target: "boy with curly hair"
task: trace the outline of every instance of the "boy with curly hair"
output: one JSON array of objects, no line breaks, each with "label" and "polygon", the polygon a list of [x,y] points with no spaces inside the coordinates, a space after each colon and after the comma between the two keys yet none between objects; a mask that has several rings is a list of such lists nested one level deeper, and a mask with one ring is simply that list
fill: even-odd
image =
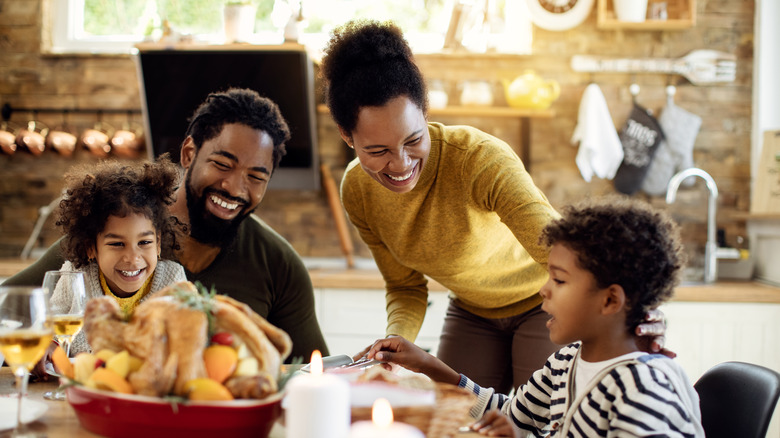
[{"label": "boy with curly hair", "polygon": [[482,387],[400,337],[376,341],[367,357],[394,363],[429,376],[434,380],[458,385],[474,392],[479,399],[470,413],[479,420],[471,427],[483,434],[494,436],[515,436],[519,434],[584,437],[597,436],[638,436],[703,437],[697,394],[680,366],[667,356],[638,352],[633,331],[647,312],[672,296],[684,263],[678,228],[666,213],[636,201],[615,198],[605,202],[589,201],[564,209],[562,217],[545,227],[541,241],[551,248],[548,267],[549,279],[539,292],[543,298],[542,309],[550,315],[547,325],[551,341],[559,345],[568,344],[549,357],[543,368],[534,372],[528,383],[519,387],[513,398]]},{"label": "boy with curly hair", "polygon": [[[160,259],[164,248],[169,252],[176,248],[176,220],[171,217],[168,209],[179,181],[179,171],[166,155],[160,157],[157,162],[130,165],[115,161],[104,161],[92,166],[84,166],[67,173],[65,194],[60,204],[56,224],[63,232],[62,249],[66,260],[59,271],[82,270],[85,274],[87,299],[103,296],[110,296],[116,299],[122,310],[129,314],[143,300],[155,292],[173,283],[186,280],[185,270],[178,262]],[[71,291],[58,286],[49,301],[53,310],[66,312],[72,301]],[[72,341],[71,354],[89,350],[84,333],[79,332]]]}]

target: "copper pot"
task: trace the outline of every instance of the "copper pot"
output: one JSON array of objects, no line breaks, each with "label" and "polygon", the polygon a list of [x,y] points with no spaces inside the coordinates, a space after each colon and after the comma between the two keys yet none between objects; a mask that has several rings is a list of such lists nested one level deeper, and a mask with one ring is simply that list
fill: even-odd
[{"label": "copper pot", "polygon": [[110,141],[114,153],[118,156],[126,158],[139,158],[143,149],[144,143],[143,136],[139,129],[124,128],[116,131]]},{"label": "copper pot", "polygon": [[16,142],[16,136],[14,128],[9,125],[9,123],[4,121],[0,126],[0,149],[4,153],[11,155],[15,152],[17,148]]},{"label": "copper pot", "polygon": [[27,150],[35,156],[40,156],[45,150],[45,139],[49,129],[43,123],[32,120],[27,123],[27,127],[17,132],[16,141],[17,146]]},{"label": "copper pot", "polygon": [[53,149],[60,154],[67,157],[72,156],[75,150],[76,145],[78,141],[77,137],[73,134],[64,130],[52,130],[46,138],[46,146],[51,149]]},{"label": "copper pot", "polygon": [[80,140],[84,147],[89,150],[92,154],[102,158],[108,157],[108,156],[112,149],[110,142],[114,132],[113,128],[109,125],[103,122],[96,123],[94,128],[85,130],[82,134]]}]

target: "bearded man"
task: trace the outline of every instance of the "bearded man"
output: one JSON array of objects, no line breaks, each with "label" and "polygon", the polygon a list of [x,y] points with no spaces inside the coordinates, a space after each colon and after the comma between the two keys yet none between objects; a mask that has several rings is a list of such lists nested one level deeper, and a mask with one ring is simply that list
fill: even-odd
[{"label": "bearded man", "polygon": [[[290,334],[294,348],[288,359],[300,357],[306,362],[315,348],[325,355],[329,353],[316,317],[313,289],[309,275],[301,259],[288,242],[252,213],[263,199],[270,179],[285,153],[285,143],[290,137],[289,129],[276,104],[249,89],[231,89],[224,92],[210,94],[198,108],[191,119],[181,149],[181,164],[184,170],[184,183],[177,188],[175,201],[170,207],[171,213],[182,225],[173,254],[163,254],[163,258],[172,258],[184,266],[188,280],[201,283],[246,304],[273,324]],[[46,270],[58,270],[64,261],[58,243],[48,249],[45,255],[28,268],[8,279],[2,285],[40,285]]]}]

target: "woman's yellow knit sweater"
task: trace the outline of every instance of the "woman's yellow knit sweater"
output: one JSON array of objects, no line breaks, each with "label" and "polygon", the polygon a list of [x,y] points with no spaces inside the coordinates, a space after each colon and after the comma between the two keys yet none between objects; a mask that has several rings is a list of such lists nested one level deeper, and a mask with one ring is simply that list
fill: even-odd
[{"label": "woman's yellow knit sweater", "polygon": [[400,335],[414,342],[422,324],[427,307],[427,276],[439,282],[450,290],[458,305],[477,315],[489,318],[500,318],[521,314],[542,302],[538,292],[547,279],[546,267],[548,249],[539,243],[540,234],[545,225],[559,216],[542,193],[535,185],[518,157],[508,144],[474,128],[463,126],[448,126],[430,122],[431,151],[416,187],[409,192],[401,194],[390,191],[371,178],[361,167],[356,158],[348,167],[341,184],[342,201],[351,220],[370,249],[386,283],[388,324],[386,334]]}]

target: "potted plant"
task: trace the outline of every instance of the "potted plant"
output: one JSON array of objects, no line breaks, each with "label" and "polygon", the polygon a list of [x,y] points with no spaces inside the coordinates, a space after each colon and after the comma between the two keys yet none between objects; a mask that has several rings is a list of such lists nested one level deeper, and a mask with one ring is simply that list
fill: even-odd
[{"label": "potted plant", "polygon": [[229,1],[225,3],[223,12],[225,40],[226,43],[244,42],[248,42],[254,33],[255,18],[257,9],[255,5],[248,1]]}]

